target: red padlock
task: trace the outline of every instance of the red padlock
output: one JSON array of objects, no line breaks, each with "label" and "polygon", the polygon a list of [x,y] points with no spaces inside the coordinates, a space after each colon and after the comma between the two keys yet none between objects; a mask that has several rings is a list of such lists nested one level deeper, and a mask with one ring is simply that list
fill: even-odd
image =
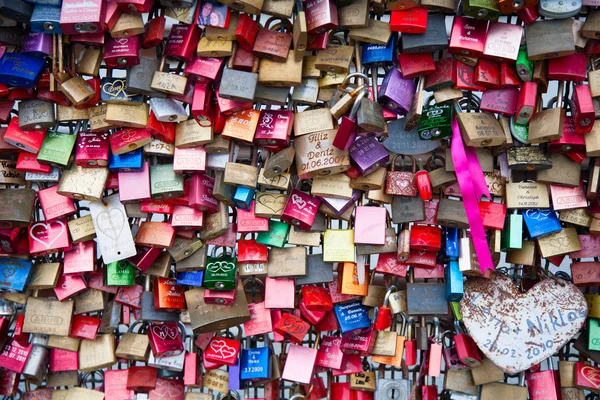
[{"label": "red padlock", "polygon": [[251,263],[255,264],[268,262],[268,250],[267,246],[259,243],[254,239],[242,240],[237,241],[238,248],[237,257],[237,261],[240,263]]},{"label": "red padlock", "polygon": [[427,25],[428,10],[420,7],[414,7],[408,10],[393,10],[391,13],[390,21],[389,25],[392,32],[396,32],[416,34],[422,34],[426,33]]},{"label": "red padlock", "polygon": [[239,48],[251,53],[258,34],[259,28],[258,23],[248,14],[240,14],[238,18],[238,23],[235,30],[235,35]]},{"label": "red padlock", "polygon": [[507,209],[505,204],[488,201],[479,201],[479,208],[483,223],[484,227],[488,229],[503,230],[504,226]]},{"label": "red padlock", "polygon": [[288,313],[283,313],[280,320],[275,323],[273,327],[273,331],[281,335],[295,343],[301,344],[310,327],[310,325],[301,319],[292,314]]},{"label": "red padlock", "polygon": [[500,64],[495,61],[487,59],[479,59],[479,60],[475,68],[475,83],[479,85],[483,86],[489,89],[502,89],[502,85],[500,83]]},{"label": "red padlock", "polygon": [[414,337],[414,329],[413,331],[414,323],[414,317],[409,317],[407,324],[407,330],[405,344],[405,352],[404,350],[405,358],[405,362],[407,366],[413,366],[417,364],[417,355],[416,340],[412,337]]},{"label": "red padlock", "polygon": [[145,31],[143,35],[142,34],[141,46],[143,49],[147,49],[155,47],[162,43],[164,39],[164,35],[166,23],[166,18],[162,15],[152,15],[152,12],[149,17],[149,21],[145,25]]},{"label": "red padlock", "polygon": [[331,297],[328,290],[322,287],[309,285],[310,286],[303,286],[301,290],[303,300],[307,309],[311,311],[320,311],[324,312],[329,311],[333,309],[333,305]]},{"label": "red padlock", "polygon": [[523,83],[519,76],[514,63],[513,64],[502,62],[500,65],[500,75],[501,85],[504,87],[521,87],[522,83]]},{"label": "red padlock", "polygon": [[588,133],[593,129],[595,118],[595,112],[590,90],[589,86],[585,84],[575,85],[570,105],[571,105],[571,112],[575,126],[575,133],[582,135]]},{"label": "red padlock", "polygon": [[212,337],[204,353],[204,359],[224,365],[235,365],[237,361],[241,346],[240,342],[237,340],[221,337]]},{"label": "red padlock", "polygon": [[417,77],[429,75],[435,73],[436,71],[435,63],[433,59],[432,53],[403,53],[398,55],[398,60],[402,74],[403,79],[411,79]]},{"label": "red padlock", "polygon": [[537,83],[529,81],[531,82],[524,82],[520,91],[514,116],[514,122],[517,124],[524,125],[529,122],[535,113],[537,102],[537,93],[538,87]]},{"label": "red padlock", "polygon": [[301,299],[298,306],[302,317],[303,318],[308,321],[311,325],[315,325],[319,323],[326,315],[328,311],[315,311],[307,309],[305,300]]},{"label": "red padlock", "polygon": [[149,114],[148,121],[146,127],[151,133],[154,138],[162,141],[166,143],[174,143],[175,139],[176,128],[177,124],[172,122],[166,122],[158,121],[152,109]]},{"label": "red padlock", "polygon": [[391,310],[389,306],[389,299],[392,293],[399,290],[396,286],[392,285],[387,289],[384,299],[383,304],[378,310],[375,325],[375,329],[379,331],[384,330],[391,327],[393,318]]},{"label": "red padlock", "polygon": [[455,321],[455,328],[456,334],[454,337],[454,342],[456,346],[456,350],[459,358],[462,363],[472,368],[480,366],[482,362],[482,358],[478,348],[474,341],[472,337],[464,333],[461,333],[462,329],[461,329],[459,321]]},{"label": "red padlock", "polygon": [[[413,250],[431,252],[438,252],[441,248],[441,228],[436,226],[424,225],[413,225],[410,232],[410,242],[411,254]],[[410,257],[408,262],[410,264]]]},{"label": "red padlock", "polygon": [[428,201],[432,199],[432,187],[428,171],[422,168],[422,163],[420,160],[419,165],[419,170],[415,174],[415,183],[417,187],[420,196],[423,201]]}]

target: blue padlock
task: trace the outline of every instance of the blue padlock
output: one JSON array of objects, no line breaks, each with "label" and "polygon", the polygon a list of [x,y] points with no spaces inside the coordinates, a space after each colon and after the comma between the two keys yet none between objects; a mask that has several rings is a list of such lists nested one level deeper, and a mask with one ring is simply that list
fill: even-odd
[{"label": "blue padlock", "polygon": [[197,271],[187,271],[177,272],[176,281],[177,285],[185,285],[195,287],[202,287],[204,272],[202,269]]},{"label": "blue padlock", "polygon": [[447,299],[449,302],[456,301],[460,301],[463,297],[464,293],[463,282],[463,275],[459,268],[458,261],[451,261],[445,270],[446,294]]},{"label": "blue padlock", "polygon": [[393,32],[387,44],[388,45],[369,44],[365,43],[362,48],[362,57],[361,61],[364,66],[370,66],[375,67],[392,65],[394,62],[394,56],[397,45],[397,35]]},{"label": "blue padlock", "polygon": [[451,228],[449,227],[445,229],[445,250],[446,256],[450,260],[458,260],[459,256],[459,243],[460,233],[458,228]]},{"label": "blue padlock", "polygon": [[533,239],[541,237],[560,231],[562,228],[554,210],[550,209],[527,209],[523,214],[523,219],[524,221],[530,236]]},{"label": "blue padlock", "polygon": [[237,186],[234,196],[233,201],[234,205],[238,208],[244,209],[245,210],[249,210],[255,193],[255,188],[250,188],[239,186]]},{"label": "blue padlock", "polygon": [[5,53],[0,60],[0,83],[10,86],[27,87],[34,87],[40,79],[46,66],[46,61],[42,58],[26,54],[14,53]]},{"label": "blue padlock", "polygon": [[357,300],[348,303],[338,304],[334,306],[334,311],[337,318],[340,329],[343,335],[354,335],[363,332],[371,327],[371,324],[366,307],[362,305],[362,300]]},{"label": "blue padlock", "polygon": [[36,5],[55,6],[59,8],[62,4],[62,0],[23,0],[25,1],[32,4]]},{"label": "blue padlock", "polygon": [[133,151],[119,155],[109,154],[109,169],[112,171],[123,172],[127,172],[140,171],[142,168],[143,157],[142,148],[140,148]]},{"label": "blue padlock", "polygon": [[0,261],[0,290],[11,292],[17,292],[22,293],[27,289],[32,273],[32,262],[27,260],[22,259],[2,258]]},{"label": "blue padlock", "polygon": [[240,380],[266,380],[270,379],[270,363],[271,349],[267,347],[242,349],[240,367]]},{"label": "blue padlock", "polygon": [[32,32],[56,34],[62,33],[60,26],[60,18],[61,8],[56,6],[48,5],[36,5],[33,10],[32,16],[30,22]]}]

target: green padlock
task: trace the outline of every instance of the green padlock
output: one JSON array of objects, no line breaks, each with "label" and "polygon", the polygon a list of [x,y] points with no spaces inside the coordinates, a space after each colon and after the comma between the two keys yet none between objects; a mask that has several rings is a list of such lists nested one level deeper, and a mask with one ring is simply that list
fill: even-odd
[{"label": "green padlock", "polygon": [[229,256],[224,252],[221,256],[216,256],[217,247],[214,247],[211,256],[207,257],[203,280],[203,287],[210,290],[220,291],[231,290],[235,289],[236,285],[237,271],[237,259],[234,251]]},{"label": "green padlock", "polygon": [[269,220],[269,230],[265,232],[259,232],[256,239],[256,242],[262,244],[282,248],[284,247],[287,241],[288,233],[290,229],[290,225],[284,222]]},{"label": "green padlock", "polygon": [[523,244],[523,216],[519,214],[515,213],[507,215],[507,218],[505,222],[504,229],[502,232],[501,241],[502,251],[506,251],[518,249],[521,249]]},{"label": "green padlock", "polygon": [[452,124],[453,109],[452,105],[445,103],[424,106],[422,112],[418,125],[418,133],[421,140],[441,140],[441,139],[452,136],[451,122]]},{"label": "green padlock", "polygon": [[519,50],[518,55],[516,62],[516,67],[518,74],[522,81],[527,82],[532,81],[534,63],[528,59],[526,46],[521,46]]},{"label": "green padlock", "polygon": [[74,158],[73,149],[78,135],[48,131],[43,141],[39,152],[37,156],[37,161],[42,164],[63,167],[68,167]]},{"label": "green padlock", "polygon": [[151,198],[158,200],[172,198],[180,197],[184,195],[184,180],[183,175],[174,173],[173,164],[164,164],[162,165],[150,165]]},{"label": "green padlock", "polygon": [[588,345],[588,349],[595,351],[600,351],[600,325],[597,319],[591,318],[587,320]]},{"label": "green padlock", "polygon": [[463,0],[462,3],[463,10],[463,14],[477,19],[495,20],[499,17],[500,13],[498,0]]},{"label": "green padlock", "polygon": [[104,281],[107,286],[133,286],[135,283],[135,267],[129,262],[125,260],[114,262],[107,265],[104,271]]}]

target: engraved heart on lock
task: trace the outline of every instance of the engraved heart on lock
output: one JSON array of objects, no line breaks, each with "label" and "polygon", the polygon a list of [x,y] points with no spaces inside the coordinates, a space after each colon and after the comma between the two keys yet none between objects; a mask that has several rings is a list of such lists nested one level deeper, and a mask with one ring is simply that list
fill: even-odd
[{"label": "engraved heart on lock", "polygon": [[294,318],[288,318],[282,321],[286,329],[289,334],[297,334],[302,333],[306,330],[304,326],[301,322]]},{"label": "engraved heart on lock", "polygon": [[2,270],[2,274],[4,277],[5,281],[8,281],[8,278],[15,274],[16,270],[14,267],[7,267],[9,268],[5,268]]},{"label": "engraved heart on lock", "polygon": [[97,223],[98,229],[104,233],[108,237],[116,241],[119,237],[124,227],[125,220],[125,216],[121,210],[114,208],[109,211],[103,211],[98,214]]},{"label": "engraved heart on lock", "polygon": [[[285,203],[282,203],[277,201],[277,197],[273,195],[261,195],[257,200],[260,204],[270,210],[274,213],[278,213],[282,212],[285,206]],[[277,204],[281,205],[278,207],[272,207],[277,205],[279,205]]]},{"label": "engraved heart on lock", "polygon": [[[62,221],[58,220],[49,223],[39,222],[32,226],[29,233],[31,238],[35,241],[41,244],[49,249],[53,243],[60,239],[66,229],[65,225]],[[49,240],[49,232],[54,224],[60,225],[61,229],[59,233]],[[35,229],[39,227],[44,229]]]}]

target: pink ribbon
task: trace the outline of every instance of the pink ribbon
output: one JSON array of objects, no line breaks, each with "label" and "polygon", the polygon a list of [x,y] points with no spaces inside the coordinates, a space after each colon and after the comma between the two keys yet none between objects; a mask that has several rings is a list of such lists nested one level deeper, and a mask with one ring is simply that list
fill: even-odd
[{"label": "pink ribbon", "polygon": [[487,270],[494,270],[495,268],[489,248],[478,204],[483,194],[491,200],[491,197],[478,159],[474,148],[465,146],[462,139],[459,126],[456,117],[452,124],[453,136],[452,134],[451,149],[452,157],[460,190],[462,194],[465,210],[470,227],[471,235],[476,255],[479,261],[482,274]]}]

